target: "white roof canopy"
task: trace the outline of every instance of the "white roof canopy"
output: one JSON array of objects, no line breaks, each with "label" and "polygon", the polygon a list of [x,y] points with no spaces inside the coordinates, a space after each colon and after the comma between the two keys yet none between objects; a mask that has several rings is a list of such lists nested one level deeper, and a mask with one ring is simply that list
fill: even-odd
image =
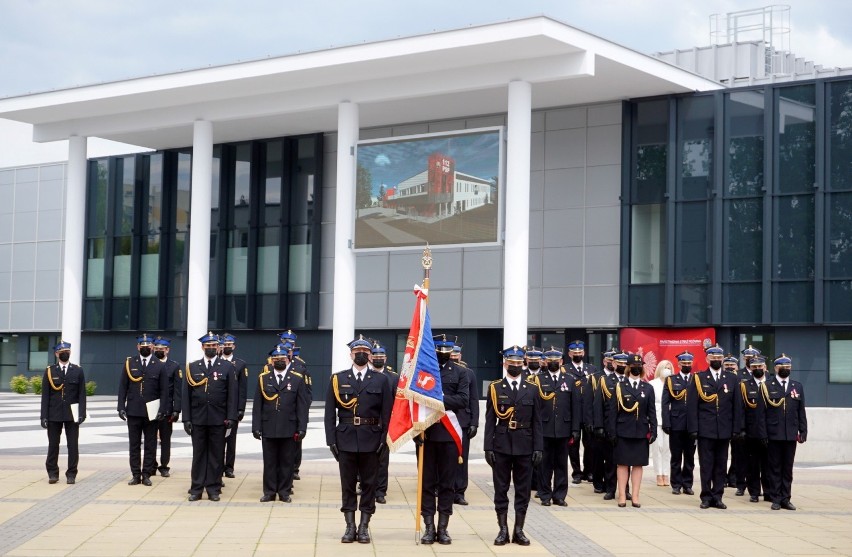
[{"label": "white roof canopy", "polygon": [[533,109],[601,102],[656,95],[723,88],[715,82],[543,16],[514,21],[155,76],[0,99],[0,117],[34,124],[33,139],[38,142],[61,140],[75,135],[104,138],[156,149],[191,146],[193,121],[212,120],[215,143],[336,130],[338,102],[351,101],[360,104],[360,127],[366,127],[506,112],[508,82],[521,79],[532,83]]}]

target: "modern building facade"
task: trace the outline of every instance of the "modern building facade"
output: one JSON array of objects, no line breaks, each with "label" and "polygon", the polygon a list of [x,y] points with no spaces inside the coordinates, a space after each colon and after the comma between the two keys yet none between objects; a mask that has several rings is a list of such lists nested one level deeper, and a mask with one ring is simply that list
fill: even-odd
[{"label": "modern building facade", "polygon": [[[710,78],[635,52],[542,16],[499,24],[142,79],[0,100],[1,117],[32,123],[38,142],[71,138],[68,163],[0,170],[0,211],[10,215],[0,221],[0,357],[3,388],[10,374],[42,367],[52,356],[46,348],[61,336],[78,346],[77,358],[109,393],[138,330],[171,336],[177,359],[198,357],[196,338],[209,329],[237,335],[239,353],[257,371],[281,330],[293,328],[322,393],[330,371],[347,366],[346,341],[361,332],[391,346],[391,364],[400,363],[413,305],[412,286],[422,280],[421,249],[353,250],[357,141],[496,127],[505,130],[503,185],[498,190],[503,226],[498,244],[434,248],[430,295],[433,329],[460,337],[465,357],[483,381],[498,376],[498,349],[511,343],[561,346],[575,338],[586,339],[593,363],[624,327],[715,327],[718,340],[735,353],[750,343],[769,353],[792,353],[812,406],[852,406],[852,308],[849,242],[852,232],[852,75],[842,71],[806,75]],[[86,160],[86,137],[103,137],[146,147],[154,151]],[[453,188],[481,179],[454,168]],[[467,208],[453,204],[440,209],[444,217]]]}]

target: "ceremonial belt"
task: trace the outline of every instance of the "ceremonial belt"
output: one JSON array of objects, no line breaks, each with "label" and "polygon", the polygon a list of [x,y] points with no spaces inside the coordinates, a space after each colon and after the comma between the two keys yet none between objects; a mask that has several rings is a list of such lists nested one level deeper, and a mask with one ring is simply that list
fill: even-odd
[{"label": "ceremonial belt", "polygon": [[506,425],[510,430],[523,429],[531,428],[533,423],[529,422],[519,422],[515,420],[510,420],[503,419],[499,420]]},{"label": "ceremonial belt", "polygon": [[343,417],[339,418],[339,424],[351,424],[356,426],[363,425],[381,425],[380,418],[375,417],[369,418],[365,418],[357,416],[353,417]]}]

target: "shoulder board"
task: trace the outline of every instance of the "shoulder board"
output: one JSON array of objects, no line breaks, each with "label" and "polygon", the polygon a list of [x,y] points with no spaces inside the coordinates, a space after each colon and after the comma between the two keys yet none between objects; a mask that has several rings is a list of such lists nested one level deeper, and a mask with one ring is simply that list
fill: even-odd
[{"label": "shoulder board", "polygon": [[264,370],[260,372],[259,376],[260,375],[261,376],[269,374],[271,372],[267,369],[265,367]]},{"label": "shoulder board", "polygon": [[497,379],[491,382],[490,385],[494,385],[499,383],[502,382],[503,379],[501,378],[499,379]]},{"label": "shoulder board", "polygon": [[244,376],[247,377],[248,377],[248,371],[247,367],[245,368],[244,369]]},{"label": "shoulder board", "polygon": [[465,361],[459,360],[459,364],[460,364],[465,367],[468,367],[469,369],[469,366]]},{"label": "shoulder board", "polygon": [[307,363],[299,356],[295,356],[295,359],[303,363]]},{"label": "shoulder board", "polygon": [[130,360],[134,357],[130,356],[125,359],[128,361]]},{"label": "shoulder board", "polygon": [[301,373],[293,371],[290,371],[289,373],[300,378],[303,378],[303,376]]},{"label": "shoulder board", "polygon": [[536,375],[528,375],[525,380],[529,383],[534,384],[537,382],[538,378],[538,376]]},{"label": "shoulder board", "polygon": [[394,372],[393,368],[390,366],[386,366],[386,370],[390,372]]}]

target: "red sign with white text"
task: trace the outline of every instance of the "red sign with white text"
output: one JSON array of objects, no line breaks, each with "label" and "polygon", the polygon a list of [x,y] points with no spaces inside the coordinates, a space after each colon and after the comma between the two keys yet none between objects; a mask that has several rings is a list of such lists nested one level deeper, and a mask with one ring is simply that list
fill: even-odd
[{"label": "red sign with white text", "polygon": [[653,378],[658,362],[665,360],[672,362],[674,369],[677,369],[676,356],[685,351],[691,352],[695,357],[694,369],[704,369],[704,346],[716,344],[715,328],[673,329],[653,329],[625,328],[620,331],[619,339],[622,350],[642,354],[644,362],[645,379],[649,381]]}]

